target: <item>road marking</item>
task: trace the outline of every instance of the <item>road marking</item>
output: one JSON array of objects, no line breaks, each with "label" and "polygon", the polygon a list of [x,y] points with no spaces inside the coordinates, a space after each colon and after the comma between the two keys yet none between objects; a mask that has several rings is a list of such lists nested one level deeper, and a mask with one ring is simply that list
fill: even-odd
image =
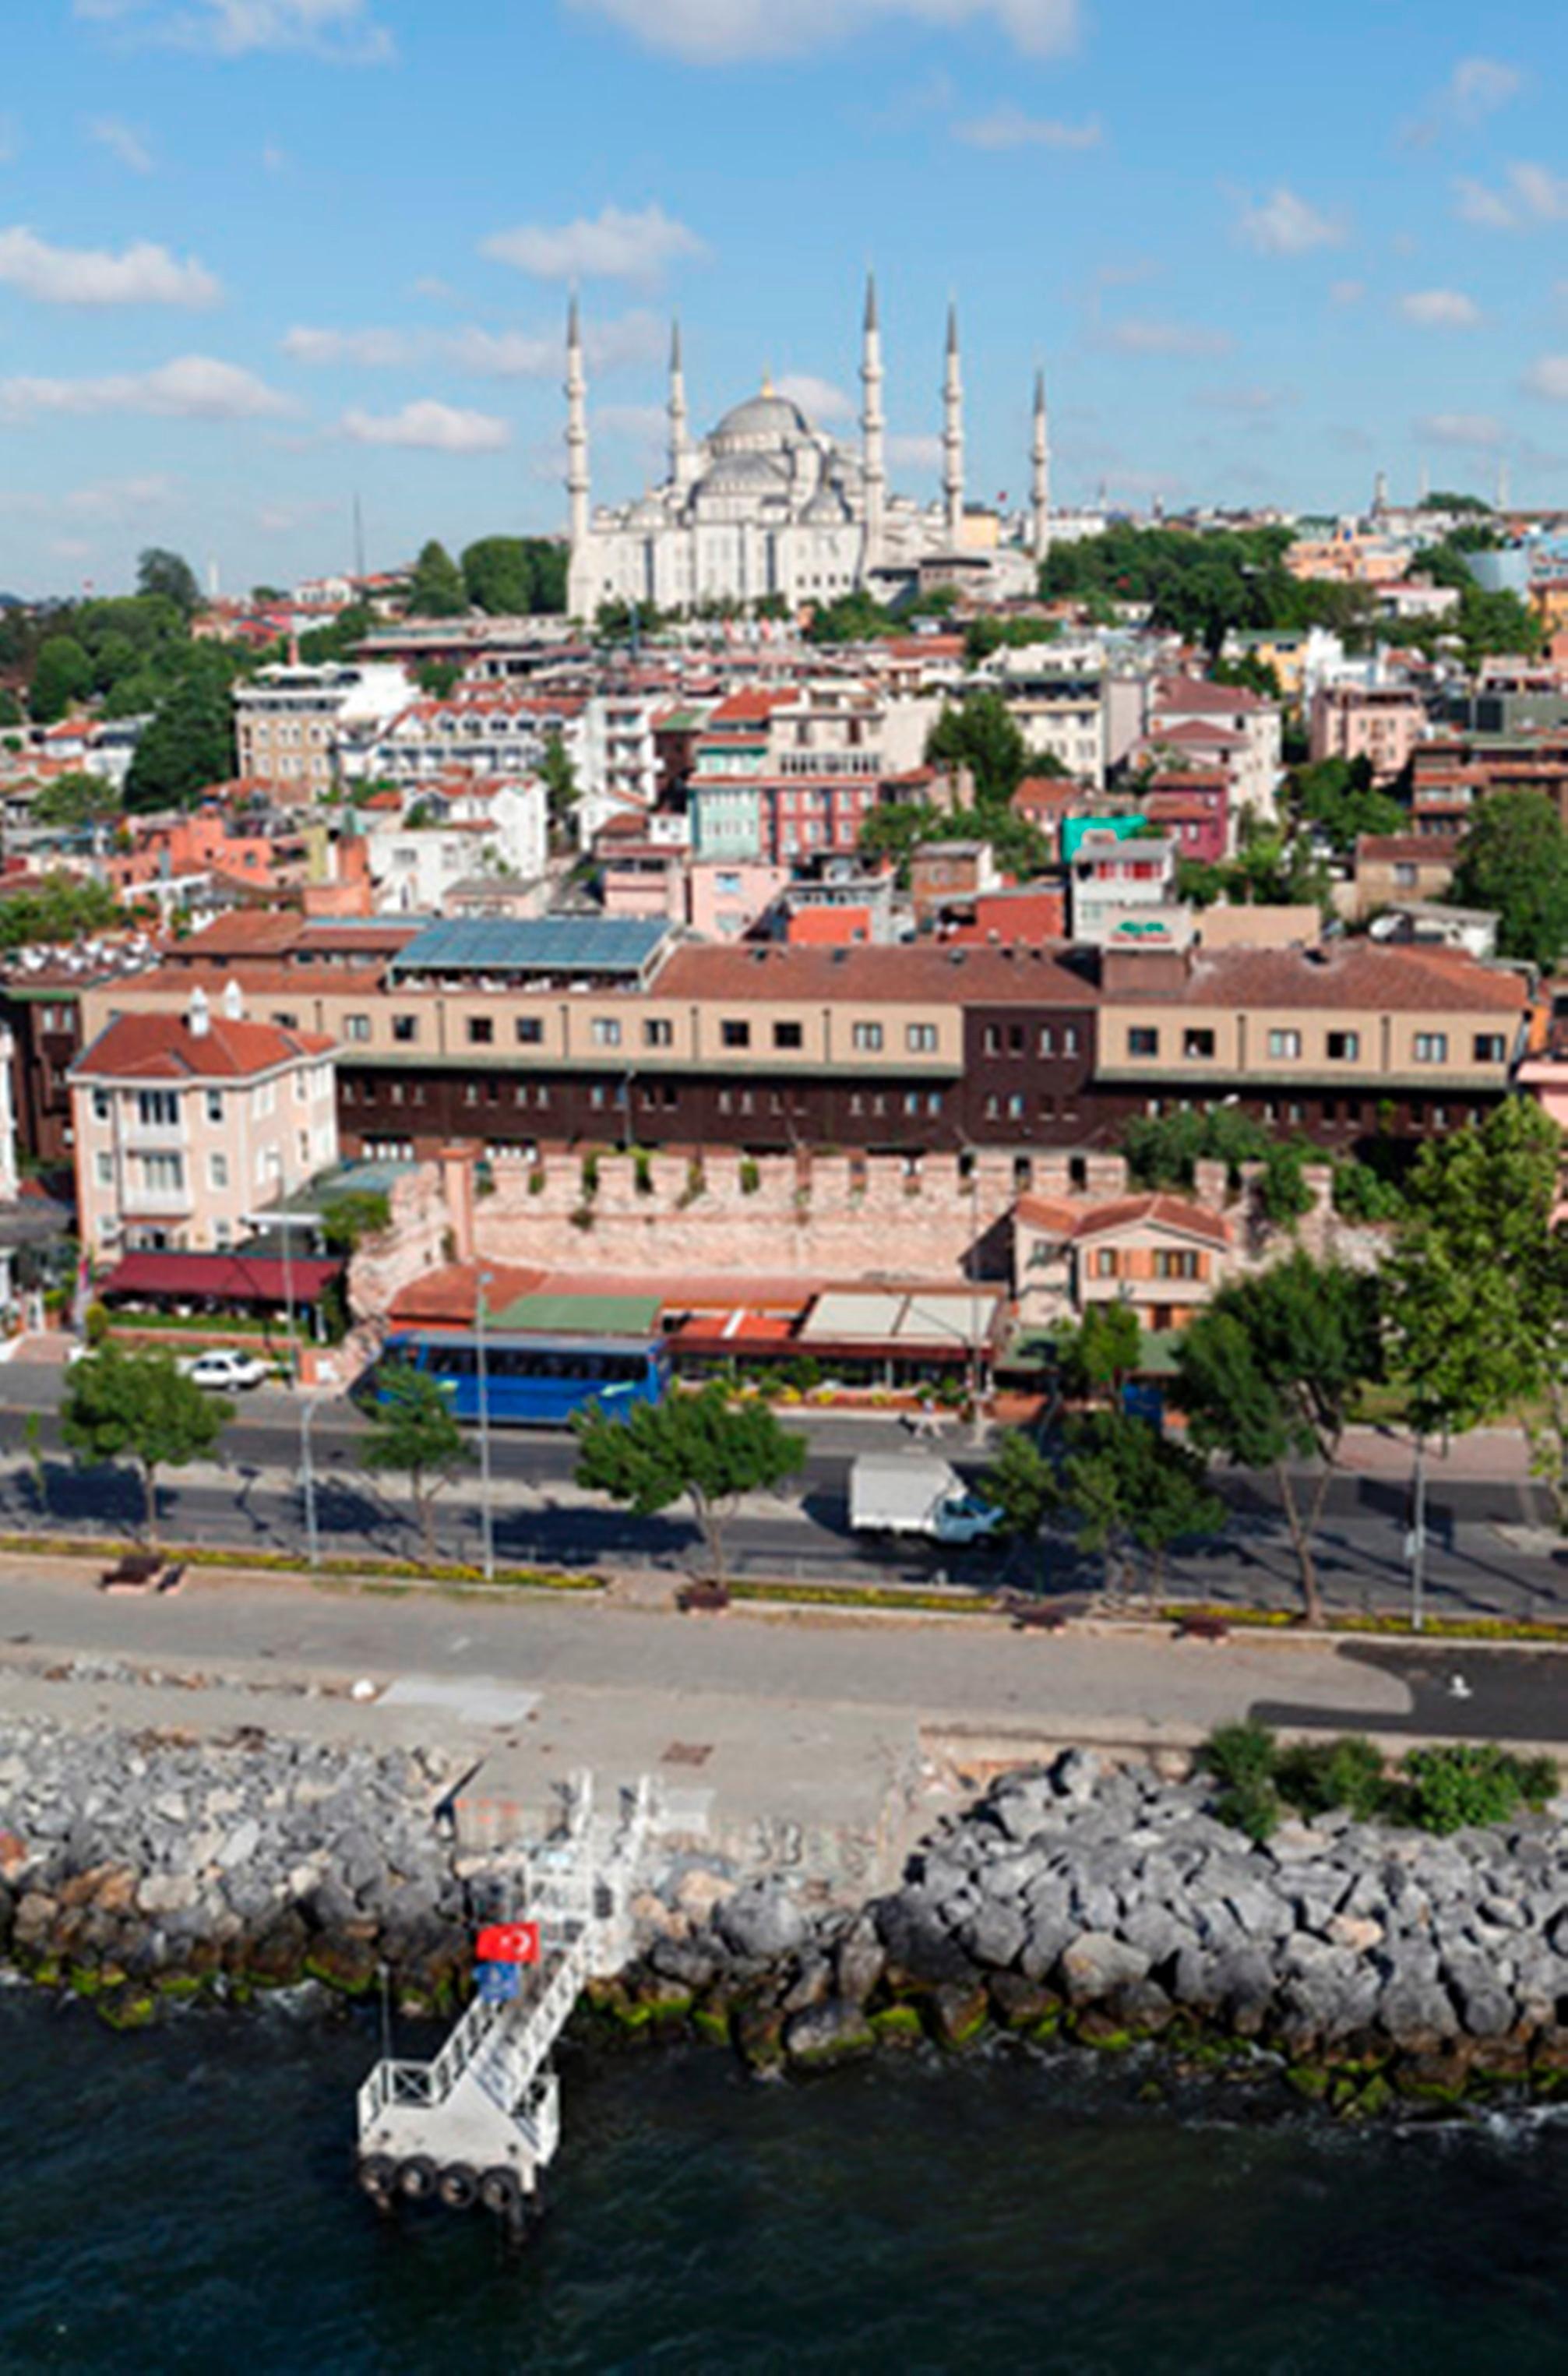
[{"label": "road marking", "polygon": [[381,1695],[381,1706],[432,1708],[445,1711],[466,1721],[501,1727],[526,1722],[540,1705],[540,1694],[526,1692],[489,1676],[445,1678],[416,1674],[398,1677]]}]

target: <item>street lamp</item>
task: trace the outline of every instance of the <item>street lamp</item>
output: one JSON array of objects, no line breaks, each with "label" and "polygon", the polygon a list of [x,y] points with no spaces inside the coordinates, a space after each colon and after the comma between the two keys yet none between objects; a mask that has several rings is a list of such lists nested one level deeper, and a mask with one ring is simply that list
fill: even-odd
[{"label": "street lamp", "polygon": [[[281,1230],[284,1292],[289,1348],[289,1384],[291,1388],[297,1378],[291,1230],[293,1226],[320,1227],[322,1216],[315,1212],[284,1212],[279,1210],[242,1216],[245,1227],[259,1230]],[[301,1455],[300,1476],[305,1513],[308,1561],[313,1569],[318,1564],[319,1550],[315,1492],[310,1432],[318,1397],[302,1404],[300,1417]]]},{"label": "street lamp", "polygon": [[477,1277],[475,1309],[476,1360],[479,1408],[481,1477],[481,1562],[485,1582],[494,1582],[493,1532],[491,1495],[491,1471],[486,1325],[487,1310],[487,1290],[493,1283],[493,1273],[481,1270]]}]

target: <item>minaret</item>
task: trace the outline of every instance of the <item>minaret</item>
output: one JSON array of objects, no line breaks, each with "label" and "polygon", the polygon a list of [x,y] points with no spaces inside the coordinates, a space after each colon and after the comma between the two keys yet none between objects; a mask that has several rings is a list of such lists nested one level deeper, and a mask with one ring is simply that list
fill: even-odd
[{"label": "minaret", "polygon": [[884,376],[874,278],[868,273],[863,326],[861,375],[863,393],[861,422],[863,443],[864,520],[865,530],[862,569],[868,572],[882,561],[886,484],[885,439],[885,426],[882,397]]},{"label": "minaret", "polygon": [[684,486],[688,448],[688,415],[683,373],[680,325],[677,317],[672,326],[670,362],[670,388],[668,408],[670,430],[670,480],[677,491]]},{"label": "minaret", "polygon": [[946,532],[955,550],[961,541],[964,513],[964,462],[963,398],[956,306],[949,304],[944,394],[944,489]]},{"label": "minaret", "polygon": [[1043,563],[1050,550],[1050,458],[1048,420],[1043,369],[1036,374],[1033,418],[1031,504],[1033,556],[1038,563]]},{"label": "minaret", "polygon": [[569,535],[574,551],[585,543],[589,530],[589,481],[587,385],[578,300],[575,291],[570,302],[567,330],[567,368],[565,388],[568,408],[566,433],[567,458],[566,484],[569,501]]}]

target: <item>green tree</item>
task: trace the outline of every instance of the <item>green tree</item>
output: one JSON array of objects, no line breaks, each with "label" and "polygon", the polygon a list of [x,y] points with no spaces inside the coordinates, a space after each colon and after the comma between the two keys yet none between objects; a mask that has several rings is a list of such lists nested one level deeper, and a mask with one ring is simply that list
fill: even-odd
[{"label": "green tree", "polygon": [[428,1565],[435,1560],[434,1521],[436,1499],[467,1467],[470,1456],[467,1442],[454,1417],[438,1380],[429,1372],[393,1362],[377,1372],[378,1397],[371,1407],[368,1430],[360,1454],[364,1467],[374,1472],[405,1476]]},{"label": "green tree", "polygon": [[857,588],[826,605],[814,604],[806,630],[807,641],[819,645],[870,641],[899,632],[900,623],[865,590]]},{"label": "green tree", "polygon": [[179,1372],[171,1353],[128,1353],[107,1345],[87,1356],[66,1372],[61,1416],[63,1440],[83,1466],[129,1457],[138,1468],[143,1481],[146,1537],[150,1544],[156,1533],[158,1477],[162,1467],[183,1467],[214,1449],[230,1414],[228,1408]]},{"label": "green tree", "polygon": [[[1188,1414],[1193,1444],[1242,1467],[1273,1471],[1298,1565],[1306,1621],[1319,1625],[1324,1610],[1313,1546],[1353,1397],[1362,1383],[1379,1374],[1380,1358],[1374,1283],[1336,1264],[1318,1265],[1302,1250],[1254,1277],[1227,1287],[1184,1333],[1178,1350],[1177,1399]],[[1305,1487],[1296,1473],[1297,1463],[1310,1466]]]},{"label": "green tree", "polygon": [[172,602],[188,618],[203,606],[196,576],[183,557],[166,549],[154,547],[142,551],[137,564],[137,590],[143,596],[161,596]]},{"label": "green tree", "polygon": [[882,802],[863,814],[857,840],[858,853],[873,862],[893,861],[901,888],[909,885],[910,862],[915,849],[925,841],[940,838],[948,826],[946,818],[930,803],[912,802]]},{"label": "green tree", "polygon": [[968,768],[973,775],[977,802],[989,809],[1005,808],[1030,764],[1024,737],[1000,693],[989,689],[968,695],[959,708],[945,706],[928,735],[924,754],[929,765]]},{"label": "green tree", "polygon": [[39,649],[30,693],[30,711],[35,723],[49,724],[60,720],[73,703],[87,701],[94,687],[91,658],[74,636],[59,635],[49,637]]},{"label": "green tree", "polygon": [[577,1484],[605,1493],[641,1517],[659,1513],[683,1499],[689,1500],[707,1552],[711,1579],[722,1586],[727,1581],[725,1529],[740,1498],[749,1492],[775,1490],[802,1468],[806,1449],[801,1438],[785,1430],[770,1408],[759,1402],[731,1407],[723,1386],[714,1383],[696,1394],[675,1394],[659,1405],[637,1404],[624,1420],[590,1410],[574,1420],[579,1446]]},{"label": "green tree", "polygon": [[537,771],[546,789],[549,818],[552,826],[559,834],[568,826],[579,796],[579,789],[572,761],[561,735],[554,733],[548,738]]},{"label": "green tree", "polygon": [[0,729],[20,726],[23,722],[23,714],[16,695],[9,687],[0,686]]},{"label": "green tree", "polygon": [[420,665],[417,671],[417,682],[422,692],[435,700],[445,700],[450,696],[460,679],[461,671],[459,665],[452,661],[428,660]]},{"label": "green tree", "polygon": [[1299,817],[1322,830],[1340,855],[1350,855],[1360,836],[1397,834],[1408,828],[1408,812],[1388,793],[1372,786],[1370,767],[1363,761],[1353,764],[1333,757],[1295,770],[1290,781],[1290,796]]},{"label": "green tree", "polygon": [[230,674],[220,659],[193,664],[160,702],[138,739],[125,787],[125,807],[132,811],[194,806],[213,785],[232,780],[237,764]]},{"label": "green tree", "polygon": [[1053,1464],[1032,1437],[1015,1429],[1004,1434],[992,1465],[976,1482],[978,1497],[1002,1512],[1002,1532],[1018,1546],[1035,1544],[1039,1556],[1036,1583],[1043,1585],[1043,1552],[1039,1540],[1045,1522],[1061,1499]]},{"label": "green tree", "polygon": [[409,617],[449,618],[462,616],[469,609],[469,598],[463,574],[440,542],[432,539],[422,547],[413,572],[407,604]]},{"label": "green tree", "polygon": [[380,1191],[359,1189],[324,1200],[320,1236],[329,1252],[351,1255],[363,1240],[386,1230],[390,1221],[389,1195]]},{"label": "green tree", "polygon": [[77,939],[84,934],[109,929],[125,921],[113,893],[107,885],[57,872],[0,897],[0,949]]},{"label": "green tree", "polygon": [[462,553],[460,564],[469,603],[489,614],[512,616],[564,612],[566,552],[558,541],[540,538],[491,536],[468,546]]},{"label": "green tree", "polygon": [[1484,800],[1462,843],[1452,895],[1458,903],[1497,912],[1499,919],[1499,946],[1502,954],[1550,968],[1556,965],[1568,943],[1568,841],[1554,804],[1541,792],[1522,790],[1492,793]]},{"label": "green tree", "polygon": [[1075,1427],[1062,1474],[1063,1504],[1078,1515],[1080,1541],[1105,1557],[1109,1586],[1129,1581],[1133,1550],[1142,1551],[1147,1563],[1147,1587],[1151,1599],[1159,1594],[1167,1554],[1177,1542],[1220,1532],[1226,1523],[1225,1506],[1208,1486],[1205,1462],[1194,1449],[1169,1438],[1150,1421],[1113,1409],[1094,1414]]},{"label": "green tree", "polygon": [[53,779],[40,790],[30,804],[30,816],[35,823],[63,828],[74,828],[116,816],[121,813],[121,802],[113,786],[104,778],[86,772],[71,771]]},{"label": "green tree", "polygon": [[1115,1301],[1090,1305],[1077,1329],[1063,1342],[1060,1353],[1061,1368],[1069,1392],[1093,1399],[1118,1399],[1127,1380],[1137,1371],[1143,1354],[1143,1331],[1133,1307]]}]

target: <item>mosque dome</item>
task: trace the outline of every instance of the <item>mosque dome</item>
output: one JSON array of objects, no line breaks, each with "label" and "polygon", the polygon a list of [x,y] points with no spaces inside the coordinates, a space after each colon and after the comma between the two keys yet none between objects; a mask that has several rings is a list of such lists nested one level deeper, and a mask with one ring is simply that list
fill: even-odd
[{"label": "mosque dome", "polygon": [[722,454],[735,451],[778,449],[812,435],[810,426],[797,404],[766,387],[763,392],[737,405],[722,417],[709,440],[714,451]]},{"label": "mosque dome", "polygon": [[762,452],[743,450],[723,452],[699,481],[699,491],[705,494],[735,494],[762,495],[781,493],[787,488],[787,476]]}]

